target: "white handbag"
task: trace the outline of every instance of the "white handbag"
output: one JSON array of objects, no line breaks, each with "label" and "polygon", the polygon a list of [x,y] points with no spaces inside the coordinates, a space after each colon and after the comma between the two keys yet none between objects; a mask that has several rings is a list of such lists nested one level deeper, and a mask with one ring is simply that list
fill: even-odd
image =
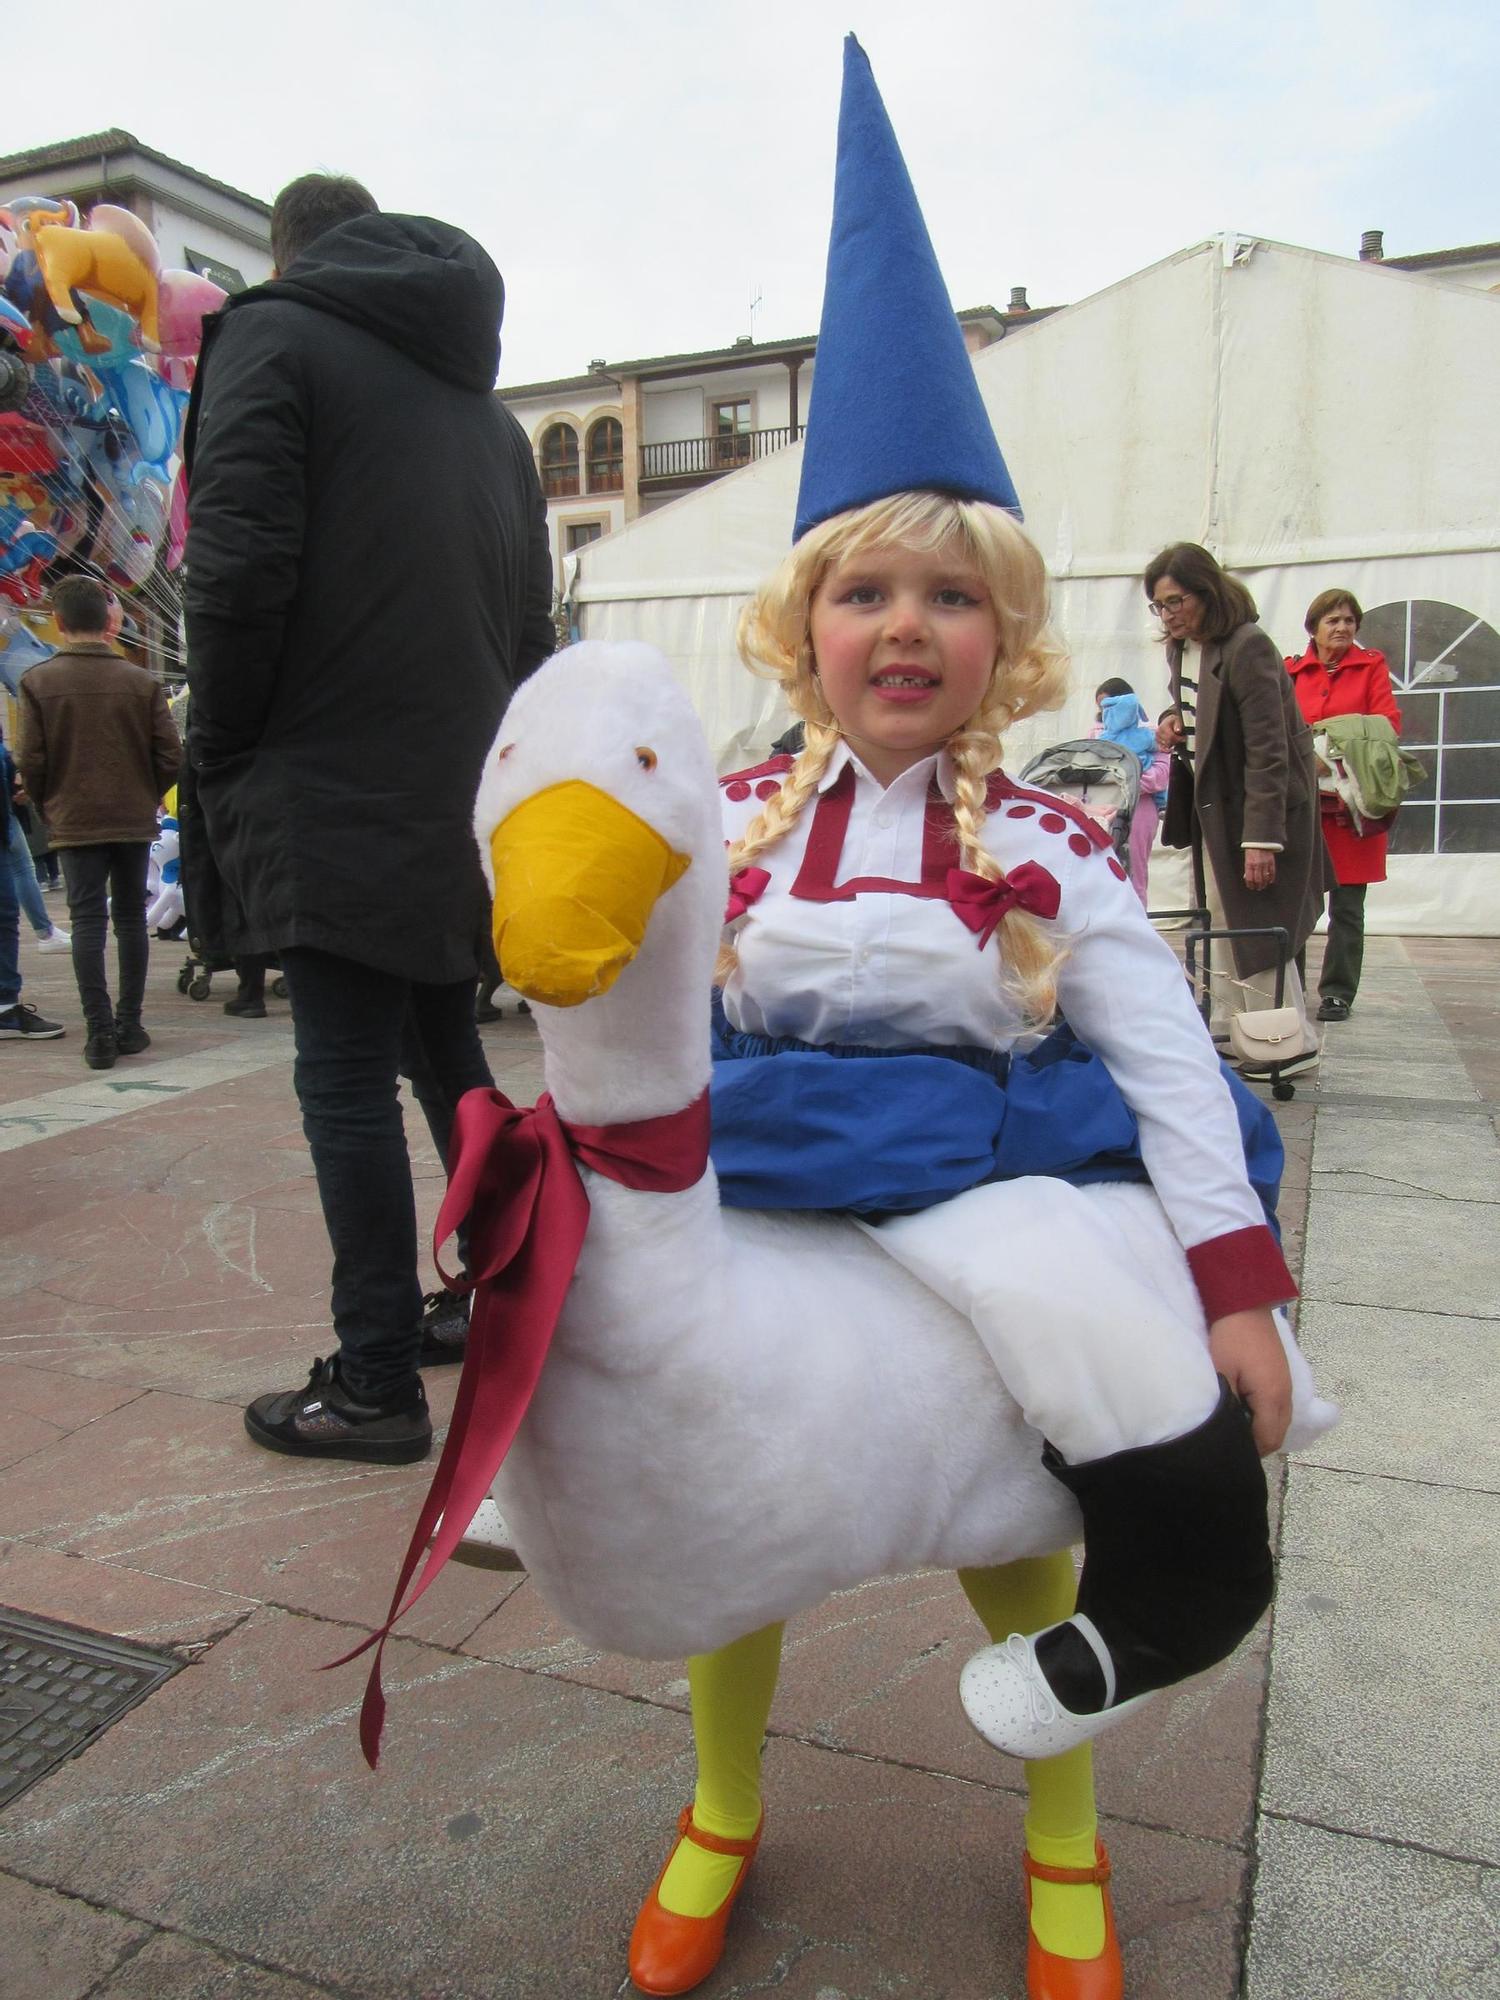
[{"label": "white handbag", "polygon": [[1289,1062],[1302,1053],[1302,1023],[1299,1011],[1290,1005],[1275,1008],[1252,1010],[1232,1015],[1229,1020],[1229,1037],[1231,1049],[1237,1061],[1252,1065],[1267,1065],[1279,1062]]}]

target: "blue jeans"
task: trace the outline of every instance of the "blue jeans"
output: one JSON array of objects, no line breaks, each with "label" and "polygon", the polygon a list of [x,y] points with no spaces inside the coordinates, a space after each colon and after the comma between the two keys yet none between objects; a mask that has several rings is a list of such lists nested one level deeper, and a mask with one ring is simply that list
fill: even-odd
[{"label": "blue jeans", "polygon": [[18,1001],[21,990],[19,963],[19,907],[10,867],[0,867],[0,1010],[8,1009]]},{"label": "blue jeans", "polygon": [[10,818],[7,842],[7,857],[17,899],[38,937],[48,937],[53,927],[42,894],[36,870],[25,833],[18,820],[13,813]]},{"label": "blue jeans", "polygon": [[333,1255],[332,1314],[343,1377],[356,1397],[380,1402],[402,1398],[416,1378],[421,1309],[414,1192],[398,1094],[401,1070],[419,1076],[419,1100],[444,1158],[456,1102],[467,1090],[493,1084],[473,1018],[474,981],[434,986],[406,980],[321,951],[295,947],[281,952],[281,969],[291,997],[296,1048],[294,1078]]}]

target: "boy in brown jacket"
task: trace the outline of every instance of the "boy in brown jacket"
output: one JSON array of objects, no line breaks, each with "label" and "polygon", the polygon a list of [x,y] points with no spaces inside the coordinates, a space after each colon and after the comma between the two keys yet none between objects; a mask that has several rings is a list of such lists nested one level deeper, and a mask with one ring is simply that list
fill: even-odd
[{"label": "boy in brown jacket", "polygon": [[[182,750],[160,681],[116,655],[111,643],[120,621],[119,606],[103,583],[73,575],[54,586],[52,609],[63,647],[21,677],[17,761],[26,790],[44,814],[62,863],[72,924],[72,958],[88,1035],[83,1058],[91,1069],[111,1068],[119,1054],[136,1054],[150,1045],[141,1017],[149,948],[145,914],[149,847],[157,832],[157,805],[177,775]],[[118,1005],[111,1003],[105,968],[106,915],[112,915],[118,954]]]}]

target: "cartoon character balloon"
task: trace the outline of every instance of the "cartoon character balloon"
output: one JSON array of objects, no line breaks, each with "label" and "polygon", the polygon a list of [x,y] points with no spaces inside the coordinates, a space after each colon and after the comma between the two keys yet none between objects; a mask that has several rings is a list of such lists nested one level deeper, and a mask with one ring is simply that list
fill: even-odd
[{"label": "cartoon character balloon", "polygon": [[[159,249],[146,223],[120,204],[98,203],[82,221],[73,203],[39,192],[11,198],[0,210],[0,597],[25,607],[46,595],[49,565],[61,559],[94,569],[122,591],[159,592],[161,561],[170,570],[179,563],[186,522],[180,471],[181,428],[205,320],[223,304],[226,293],[198,273],[162,268]],[[176,622],[164,601],[164,622]]]}]

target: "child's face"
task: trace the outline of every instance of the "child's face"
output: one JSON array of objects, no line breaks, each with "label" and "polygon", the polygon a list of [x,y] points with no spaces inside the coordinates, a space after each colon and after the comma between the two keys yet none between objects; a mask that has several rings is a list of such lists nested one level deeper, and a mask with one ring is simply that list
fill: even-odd
[{"label": "child's face", "polygon": [[812,647],[824,698],[843,736],[873,775],[884,784],[937,750],[976,713],[988,689],[998,652],[998,623],[986,582],[958,544],[926,554],[901,547],[882,548],[845,560],[827,573],[813,597],[810,621]]}]

